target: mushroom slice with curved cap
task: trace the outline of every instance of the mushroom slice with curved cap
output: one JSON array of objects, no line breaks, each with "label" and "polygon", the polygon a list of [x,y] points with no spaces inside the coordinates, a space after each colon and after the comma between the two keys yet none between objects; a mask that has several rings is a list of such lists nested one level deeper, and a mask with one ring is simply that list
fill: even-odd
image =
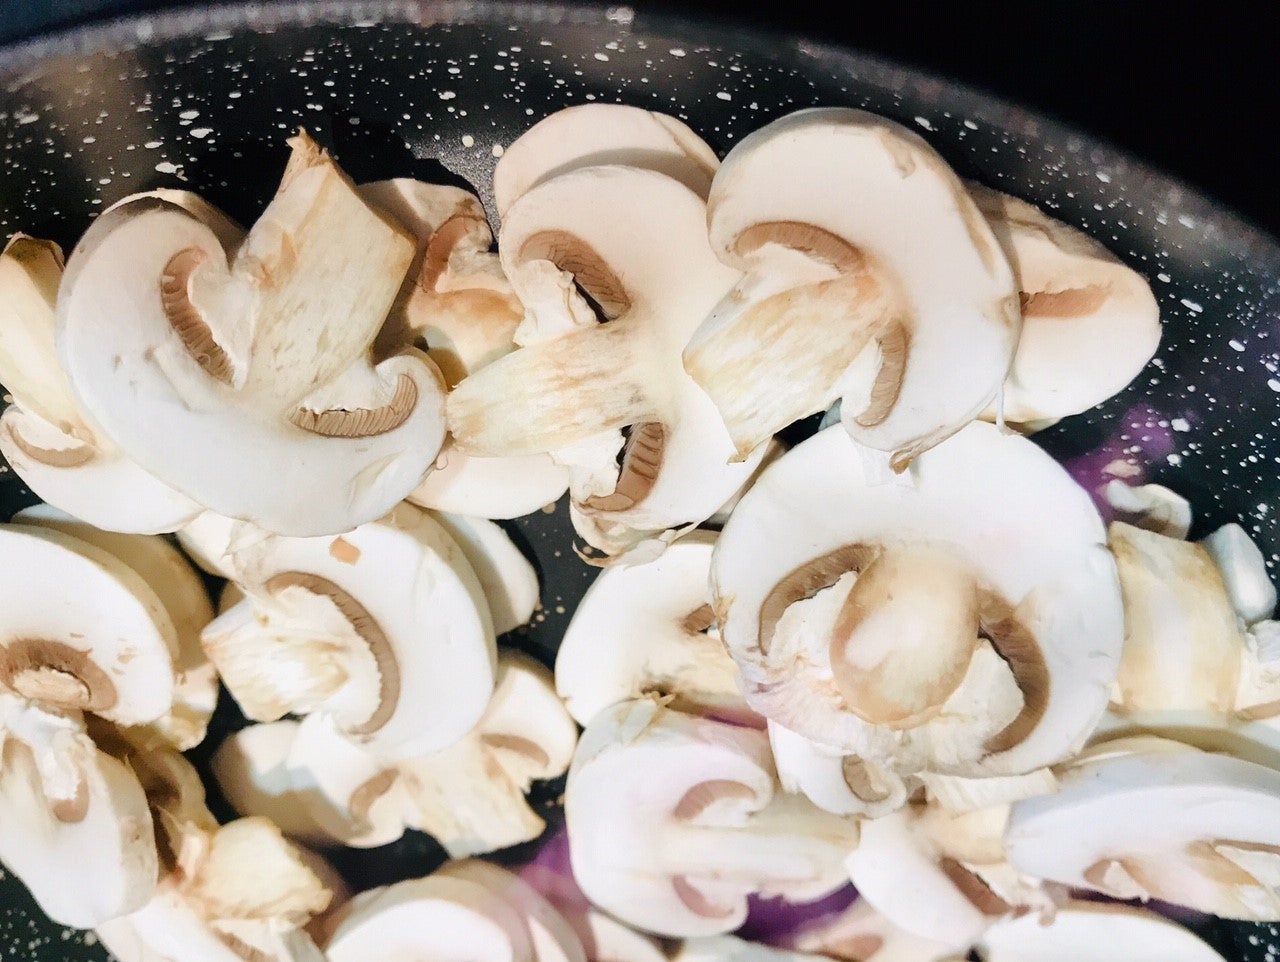
[{"label": "mushroom slice with curved cap", "polygon": [[161,602],[175,630],[176,646],[170,651],[175,677],[172,706],[167,714],[146,726],[157,736],[180,751],[190,749],[202,742],[217,701],[218,680],[213,666],[206,657],[200,642],[200,632],[213,617],[213,609],[203,582],[191,565],[166,539],[152,536],[105,532],[48,505],[37,505],[18,512],[12,522],[61,532],[100,549],[122,561],[145,581]]},{"label": "mushroom slice with curved cap", "polygon": [[1226,962],[1223,957],[1189,930],[1152,912],[1127,906],[1079,902],[1061,908],[1048,925],[1031,915],[999,922],[987,930],[974,948],[981,962]]},{"label": "mushroom slice with curved cap", "polygon": [[470,880],[437,874],[365,892],[344,906],[331,922],[331,932],[324,946],[327,962],[368,962],[372,959],[392,960],[429,958],[435,962],[538,962],[517,911],[485,886]]},{"label": "mushroom slice with curved cap", "polygon": [[[414,255],[413,241],[363,202],[347,178],[305,133],[298,134],[280,189],[231,259],[222,240],[203,218],[161,197],[145,196],[118,205],[96,219],[70,258],[58,300],[57,350],[72,387],[103,432],[138,464],[204,507],[290,536],[321,535],[349,529],[384,514],[419,483],[443,442],[443,388],[433,363],[411,351],[373,364],[370,349]],[[298,497],[304,489],[324,496]]]},{"label": "mushroom slice with curved cap", "polygon": [[1185,539],[1192,525],[1192,512],[1190,504],[1186,499],[1167,488],[1156,484],[1131,486],[1118,478],[1113,478],[1102,488],[1102,495],[1120,520],[1140,528],[1173,538]]},{"label": "mushroom slice with curved cap", "polygon": [[539,589],[537,575],[532,565],[500,526],[482,518],[438,512],[432,515],[459,547],[479,580],[487,601],[496,634],[505,634],[529,623],[539,603]]},{"label": "mushroom slice with curved cap", "polygon": [[651,169],[674,178],[704,198],[709,190],[719,160],[709,146],[684,123],[671,116],[624,104],[582,104],[556,111],[521,134],[510,146],[506,147],[494,171],[494,191],[496,208],[502,218],[519,198],[544,181],[582,167],[614,165]]},{"label": "mushroom slice with curved cap", "polygon": [[815,900],[845,882],[840,861],[857,840],[855,823],[820,811],[802,798],[778,791],[765,733],[670,711],[651,699],[616,704],[596,717],[581,738],[567,784],[565,807],[574,876],[591,902],[627,923],[661,935],[689,937],[727,933],[744,922],[749,894],[782,895],[793,900]]},{"label": "mushroom slice with curved cap", "polygon": [[830,956],[779,948],[745,940],[731,935],[721,935],[686,939],[675,951],[671,957],[673,962],[833,962]]},{"label": "mushroom slice with curved cap", "polygon": [[1218,568],[1236,614],[1247,625],[1253,625],[1272,616],[1277,604],[1277,591],[1269,576],[1262,552],[1239,524],[1231,523],[1217,529],[1200,542]]},{"label": "mushroom slice with curved cap", "polygon": [[464,736],[480,718],[492,689],[495,652],[492,625],[482,591],[460,548],[424,511],[403,503],[385,517],[337,537],[237,539],[248,544],[235,555],[237,577],[247,596],[204,628],[202,643],[226,685],[250,719],[270,722],[289,714],[322,713],[331,716],[338,728],[383,758],[405,757],[442,748]]},{"label": "mushroom slice with curved cap", "polygon": [[1059,793],[1015,803],[1005,838],[1009,861],[1023,873],[1123,899],[1157,899],[1227,918],[1266,921],[1280,921],[1280,772],[1236,758],[1184,748],[1171,751],[1139,751],[1086,760],[1063,771]]},{"label": "mushroom slice with curved cap", "polygon": [[149,533],[174,530],[199,512],[199,506],[125,457],[93,424],[74,393],[58,361],[54,340],[56,296],[63,271],[62,251],[51,242],[16,234],[0,254],[0,379],[13,401],[0,417],[0,453],[19,476],[40,497],[102,528]]},{"label": "mushroom slice with curved cap", "polygon": [[1124,389],[1152,358],[1162,337],[1158,305],[1147,281],[1098,242],[1019,199],[972,182],[967,189],[1012,267],[1021,303],[1022,330],[1003,393],[1002,412],[1005,421],[1037,429],[1101,403]]},{"label": "mushroom slice with curved cap", "polygon": [[[893,924],[864,898],[860,898],[843,912],[831,919],[820,921],[805,927],[791,940],[794,947],[802,951],[817,953],[848,962],[957,962],[967,953],[969,943],[948,943],[922,937]],[[929,912],[929,906],[921,906],[921,912]],[[1039,920],[1031,916],[1033,923]]]},{"label": "mushroom slice with curved cap", "polygon": [[669,697],[672,708],[760,727],[761,719],[747,707],[739,690],[737,669],[720,639],[706,589],[715,535],[696,531],[670,546],[658,559],[643,565],[613,567],[600,572],[579,604],[565,632],[556,658],[556,687],[571,715],[585,727],[603,708],[643,695]]},{"label": "mushroom slice with curved cap", "polygon": [[719,408],[741,457],[788,424],[842,400],[843,423],[855,440],[891,454],[895,469],[976,417],[997,394],[1014,353],[1020,322],[1012,273],[990,231],[955,175],[927,143],[906,128],[866,112],[842,108],[800,110],[757,130],[733,148],[716,174],[708,204],[711,244],[720,258],[746,274],[709,314],[684,351],[684,366]]},{"label": "mushroom slice with curved cap", "polygon": [[722,635],[743,674],[745,699],[758,712],[799,735],[900,775],[929,772],[970,777],[1023,774],[1054,763],[1080,749],[1103,712],[1123,641],[1123,618],[1115,564],[1103,545],[1103,527],[1091,500],[1049,456],[1025,439],[976,422],[916,459],[907,483],[883,484],[863,449],[834,426],[799,445],[770,467],[741,502],[716,542],[710,581]]},{"label": "mushroom slice with curved cap", "polygon": [[768,722],[768,730],[772,752],[782,786],[785,790],[802,794],[819,807],[835,814],[876,818],[897,810],[905,804],[908,796],[908,786],[905,780],[890,768],[844,754],[840,750],[821,745],[774,722]]},{"label": "mushroom slice with curved cap", "polygon": [[[564,271],[593,299],[608,322],[579,325],[566,321],[567,332],[523,347],[470,376],[449,395],[449,425],[459,445],[474,453],[514,455],[548,452],[567,463],[575,445],[596,445],[570,472],[575,526],[585,541],[612,555],[712,515],[749,477],[763,449],[743,464],[727,464],[734,448],[712,403],[682,369],[679,353],[698,322],[733,283],[736,273],[717,262],[707,242],[704,201],[678,182],[653,171],[619,167],[579,168],[545,182],[520,198],[506,215],[500,241],[503,262],[516,290],[528,307],[549,275],[558,284]],[[615,461],[618,429],[630,429],[620,464]],[[598,215],[603,206],[614,213],[606,219]]]}]

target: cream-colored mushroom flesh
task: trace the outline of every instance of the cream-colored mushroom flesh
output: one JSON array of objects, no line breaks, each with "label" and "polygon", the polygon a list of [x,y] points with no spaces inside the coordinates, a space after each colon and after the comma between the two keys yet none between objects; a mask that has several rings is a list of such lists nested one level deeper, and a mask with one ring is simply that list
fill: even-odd
[{"label": "cream-colored mushroom flesh", "polygon": [[530,622],[539,603],[539,586],[536,571],[509,536],[500,526],[482,518],[438,512],[432,516],[459,548],[477,577],[488,605],[495,633],[501,636]]},{"label": "cream-colored mushroom flesh", "polygon": [[1012,273],[992,233],[945,162],[918,135],[881,117],[849,108],[801,110],[756,130],[733,148],[716,174],[708,204],[711,243],[720,259],[746,274],[697,331],[684,352],[685,367],[720,409],[741,457],[788,424],[842,399],[843,423],[855,440],[891,454],[896,468],[976,417],[997,393],[1010,364],[1021,324]]},{"label": "cream-colored mushroom flesh", "polygon": [[1155,354],[1161,335],[1158,305],[1147,281],[1092,238],[1051,217],[1026,202],[972,182],[967,187],[1012,268],[1019,292],[1023,322],[1012,366],[1003,390],[1003,418],[1013,424],[1034,424],[1073,415],[1103,402],[1125,388]]},{"label": "cream-colored mushroom flesh", "polygon": [[1189,930],[1152,912],[1125,906],[1078,902],[1060,909],[1049,924],[1032,915],[1003,921],[991,927],[977,943],[976,952],[981,962],[1225,962],[1222,956]]},{"label": "cream-colored mushroom flesh", "polygon": [[767,726],[772,750],[780,781],[785,790],[802,794],[820,808],[836,814],[877,818],[899,809],[908,799],[908,787],[904,779],[888,766],[845,754],[840,750],[813,741],[771,721]]},{"label": "cream-colored mushroom flesh", "polygon": [[56,348],[74,390],[106,435],[137,463],[206,508],[293,536],[341,532],[383,514],[419,483],[443,441],[443,392],[438,373],[420,354],[404,353],[373,364],[369,350],[414,255],[414,244],[400,229],[367,207],[343,173],[304,133],[299,135],[276,198],[232,256],[206,221],[177,204],[149,195],[116,206],[96,219],[71,256],[58,301]]},{"label": "cream-colored mushroom flesh", "polygon": [[[540,339],[482,368],[457,387],[449,397],[449,426],[459,446],[473,454],[512,455],[547,452],[570,465],[576,529],[591,545],[617,554],[650,537],[710,517],[750,475],[754,463],[728,464],[734,448],[712,403],[681,368],[680,351],[702,318],[733,284],[737,274],[717,261],[707,241],[704,201],[678,182],[654,171],[620,167],[581,168],[551,179],[524,195],[506,214],[499,242],[505,269],[525,304],[545,299],[544,284],[573,282],[596,303],[605,322],[579,324],[567,315],[568,307],[547,307],[553,328],[561,320],[565,332]],[[570,457],[566,451],[602,439],[590,453]],[[620,428],[630,431],[619,463]]]},{"label": "cream-colored mushroom flesh", "polygon": [[598,714],[580,740],[566,788],[565,807],[574,875],[586,896],[600,908],[637,927],[663,935],[687,937],[727,933],[743,923],[750,894],[784,895],[794,900],[818,899],[845,881],[839,862],[858,837],[854,823],[820,811],[803,799],[777,790],[765,733],[679,713],[644,699],[617,705]]},{"label": "cream-colored mushroom flesh", "polygon": [[1079,750],[1104,710],[1124,638],[1119,586],[1100,520],[1090,499],[1051,458],[1028,440],[977,422],[916,459],[909,474],[893,483],[840,428],[829,428],[782,456],[746,495],[717,540],[710,581],[722,636],[742,672],[747,703],[773,722],[856,759],[906,774],[923,771],[966,776],[1022,774],[1056,762]]},{"label": "cream-colored mushroom flesh", "polygon": [[270,819],[287,835],[309,842],[322,843],[332,840],[330,834],[321,827],[311,813],[305,788],[297,786],[287,763],[301,724],[293,719],[250,725],[228,736],[211,757],[210,770],[224,798],[241,815],[260,816]]},{"label": "cream-colored mushroom flesh", "polygon": [[671,545],[659,558],[644,565],[610,567],[598,574],[574,613],[557,652],[556,687],[573,717],[584,727],[602,710],[620,701],[648,694],[672,698],[671,707],[759,726],[761,720],[746,705],[739,690],[737,669],[721,641],[707,594],[707,580],[714,541],[712,533],[697,531]]},{"label": "cream-colored mushroom flesh", "polygon": [[[925,938],[907,931],[893,924],[864,898],[860,898],[843,912],[831,919],[818,921],[804,927],[792,941],[797,949],[851,962],[957,962],[969,948],[968,942],[953,944]],[[922,905],[920,911],[927,914],[930,908]]]},{"label": "cream-colored mushroom flesh", "polygon": [[340,729],[385,757],[404,757],[442,748],[462,737],[480,718],[492,689],[495,652],[493,629],[483,592],[461,549],[424,511],[403,503],[384,518],[335,537],[293,538],[276,536],[254,542],[236,555],[236,567],[247,597],[212,622],[203,633],[204,648],[242,709],[254,720],[273,721],[289,713],[321,712],[332,717]]},{"label": "cream-colored mushroom flesh", "polygon": [[541,182],[580,167],[615,165],[646,168],[670,176],[705,198],[719,160],[709,146],[685,124],[671,116],[621,104],[584,104],[557,111],[522,133],[504,152],[494,171],[495,204],[503,218],[514,202]]},{"label": "cream-colored mushroom flesh", "polygon": [[0,378],[13,401],[0,417],[0,454],[37,496],[105,529],[150,533],[174,530],[195,515],[200,507],[126,458],[92,426],[58,361],[55,345],[55,302],[63,271],[62,251],[53,243],[16,234],[0,254]]},{"label": "cream-colored mushroom flesh", "polygon": [[830,957],[774,947],[760,943],[748,941],[731,935],[723,935],[686,939],[672,955],[673,962],[830,962]]},{"label": "cream-colored mushroom flesh", "polygon": [[1280,900],[1276,893],[1280,869],[1280,772],[1241,759],[1184,748],[1174,751],[1139,751],[1087,760],[1064,771],[1059,792],[1014,804],[1005,841],[1010,862],[1027,874],[1123,899],[1157,899],[1227,918],[1267,921],[1280,921]]}]

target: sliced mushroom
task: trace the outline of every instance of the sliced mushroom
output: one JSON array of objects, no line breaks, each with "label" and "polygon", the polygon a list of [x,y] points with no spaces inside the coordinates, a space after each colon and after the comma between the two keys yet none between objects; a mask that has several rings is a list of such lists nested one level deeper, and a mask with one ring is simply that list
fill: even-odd
[{"label": "sliced mushroom", "polygon": [[[969,943],[955,944],[925,938],[907,931],[895,925],[863,898],[835,917],[806,927],[794,939],[794,946],[801,951],[818,953],[847,962],[950,962],[964,957]],[[931,912],[931,905],[921,904],[920,913]]]},{"label": "sliced mushroom", "polygon": [[876,818],[897,810],[906,802],[909,792],[908,781],[888,767],[844,754],[841,750],[822,745],[792,731],[775,722],[768,722],[768,729],[771,747],[781,784],[786,791],[800,793],[824,810],[836,814]]},{"label": "sliced mushroom", "polygon": [[504,152],[494,171],[494,193],[497,210],[504,220],[510,207],[522,196],[548,179],[579,168],[606,165],[641,167],[668,175],[705,198],[719,162],[710,147],[685,124],[671,116],[621,104],[582,104],[557,111],[522,133]]},{"label": "sliced mushroom", "polygon": [[120,204],[98,217],[71,256],[58,300],[57,349],[71,385],[104,433],[137,463],[205,508],[293,536],[340,532],[382,515],[420,482],[443,441],[443,390],[434,364],[409,352],[372,364],[369,350],[414,255],[413,241],[365,205],[345,175],[305,133],[298,134],[278,194],[230,259],[222,239],[204,218],[166,199],[146,195]]},{"label": "sliced mushroom", "polygon": [[54,343],[56,298],[63,271],[62,251],[51,242],[15,234],[0,255],[0,379],[13,401],[0,417],[0,455],[39,497],[105,529],[152,533],[175,530],[199,512],[199,506],[128,459],[98,430],[81,406],[58,361]]},{"label": "sliced mushroom", "polygon": [[1104,486],[1103,495],[1110,506],[1116,511],[1118,519],[1134,526],[1173,538],[1185,539],[1192,524],[1192,513],[1190,505],[1186,499],[1167,488],[1156,484],[1146,484],[1134,487],[1127,484],[1119,478],[1114,478]]},{"label": "sliced mushroom", "polygon": [[539,589],[537,575],[533,567],[501,527],[485,519],[438,512],[433,516],[459,547],[480,583],[488,604],[496,635],[505,634],[527,624],[532,617],[539,603]]},{"label": "sliced mushroom", "polygon": [[579,604],[561,642],[556,661],[556,687],[571,715],[585,727],[601,710],[622,701],[646,695],[669,697],[672,708],[760,727],[761,719],[746,706],[739,689],[737,668],[720,639],[706,589],[715,535],[696,531],[672,545],[656,561],[634,566],[615,566],[600,573]]},{"label": "sliced mushroom", "polygon": [[511,519],[532,513],[558,501],[569,485],[569,470],[546,454],[503,457],[486,457],[467,454],[451,442],[446,444],[423,482],[406,499],[420,506],[463,516],[493,519]]},{"label": "sliced mushroom", "polygon": [[493,629],[480,585],[457,544],[424,511],[403,503],[384,518],[335,537],[230,539],[250,543],[235,555],[236,575],[247,597],[208,625],[203,634],[204,647],[228,688],[250,719],[273,722],[287,714],[322,713],[332,717],[338,728],[382,757],[406,757],[443,748],[465,735],[480,718],[492,689],[495,652]]},{"label": "sliced mushroom", "polygon": [[684,366],[721,411],[740,458],[788,424],[842,400],[843,423],[855,440],[891,454],[895,470],[975,418],[996,395],[1011,362],[1021,325],[1013,276],[995,239],[952,170],[920,137],[895,123],[855,109],[827,108],[798,111],[757,130],[732,149],[715,177],[708,205],[711,243],[720,259],[746,274],[709,314],[684,351]]},{"label": "sliced mushroom", "polygon": [[743,923],[750,894],[783,895],[794,900],[816,899],[845,883],[840,861],[858,837],[855,823],[822,812],[800,797],[779,792],[764,733],[663,709],[651,699],[616,704],[596,717],[582,737],[569,777],[564,801],[574,875],[591,902],[625,922],[658,934],[687,937],[727,933]]},{"label": "sliced mushroom", "polygon": [[[575,528],[587,542],[611,555],[711,516],[749,477],[763,449],[741,464],[726,464],[734,450],[717,411],[681,367],[679,353],[694,328],[734,281],[736,273],[717,262],[707,241],[704,200],[673,179],[650,170],[619,167],[580,168],[545,181],[515,202],[504,220],[500,248],[508,276],[530,312],[541,309],[563,322],[564,333],[531,343],[472,374],[449,395],[449,424],[457,443],[472,454],[518,455],[548,452],[570,466]],[[584,297],[545,296],[547,283],[556,291],[570,279],[596,304],[605,322],[578,324],[567,304]],[[618,429],[630,429],[620,461]]]},{"label": "sliced mushroom", "polygon": [[1201,752],[1175,743],[1172,750],[1142,750],[1087,759],[1062,772],[1060,792],[1014,804],[1005,840],[1010,863],[1027,874],[1123,899],[1157,899],[1227,918],[1267,921],[1280,921],[1280,876],[1280,772],[1226,755]]},{"label": "sliced mushroom", "polygon": [[679,946],[671,957],[673,962],[831,962],[831,957],[777,948],[728,935],[722,935],[687,939]]},{"label": "sliced mushroom", "polygon": [[743,673],[746,701],[770,720],[867,765],[905,775],[927,772],[972,777],[1023,774],[1054,763],[1078,751],[1101,716],[1120,655],[1124,623],[1114,562],[1103,545],[1104,530],[1090,499],[1053,460],[1028,440],[975,423],[919,457],[906,481],[888,484],[842,431],[831,427],[793,449],[762,475],[731,517],[715,546],[710,580],[722,635]]},{"label": "sliced mushroom", "polygon": [[1013,270],[1021,302],[1022,330],[1002,398],[1004,420],[1037,429],[1101,403],[1124,389],[1153,356],[1162,337],[1158,306],[1148,282],[1098,242],[1019,199],[972,182],[967,187]]},{"label": "sliced mushroom", "polygon": [[1262,552],[1239,524],[1231,523],[1218,528],[1201,542],[1217,566],[1233,608],[1240,619],[1248,626],[1271,617],[1277,605],[1277,591],[1270,578]]}]

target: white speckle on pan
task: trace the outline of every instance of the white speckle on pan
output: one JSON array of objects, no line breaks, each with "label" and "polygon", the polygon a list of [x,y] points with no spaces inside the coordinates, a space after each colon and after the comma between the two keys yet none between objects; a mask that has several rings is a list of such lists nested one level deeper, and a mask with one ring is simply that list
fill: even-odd
[{"label": "white speckle on pan", "polygon": [[34,123],[40,120],[40,114],[32,112],[20,112],[15,114],[14,119],[19,126],[22,126]]},{"label": "white speckle on pan", "polygon": [[1187,228],[1194,229],[1197,225],[1197,221],[1189,215],[1185,214],[1180,214],[1177,218],[1179,224]]},{"label": "white speckle on pan", "polygon": [[469,134],[464,134],[461,139],[462,145],[465,147],[470,148],[474,146],[475,141],[473,136]]},{"label": "white speckle on pan", "polygon": [[1245,349],[1245,345],[1237,339],[1231,339],[1229,342],[1229,346],[1234,350],[1238,352],[1243,352]]},{"label": "white speckle on pan", "polygon": [[1164,272],[1161,272],[1156,275],[1158,280],[1164,283],[1171,283],[1172,278],[1169,274]]},{"label": "white speckle on pan", "polygon": [[196,109],[188,109],[179,113],[179,118],[183,120],[193,120],[200,116],[200,111]]},{"label": "white speckle on pan", "polygon": [[1200,314],[1203,310],[1203,306],[1197,302],[1196,302],[1184,297],[1180,299],[1180,303],[1189,310],[1196,314]]},{"label": "white speckle on pan", "polygon": [[163,146],[163,142],[158,140],[146,141],[143,146],[147,149],[157,149]]},{"label": "white speckle on pan", "polygon": [[716,94],[716,98],[723,101],[731,101],[731,96],[728,92],[724,91],[718,91]]},{"label": "white speckle on pan", "polygon": [[1184,418],[1178,417],[1180,418],[1175,418],[1170,421],[1170,426],[1174,431],[1184,433],[1190,431],[1190,423]]},{"label": "white speckle on pan", "polygon": [[964,127],[970,130],[978,131],[978,124],[970,119],[965,119],[963,122]]},{"label": "white speckle on pan", "polygon": [[204,40],[208,42],[214,42],[227,40],[231,39],[232,35],[229,31],[220,31],[207,34],[204,36]]},{"label": "white speckle on pan", "polygon": [[1096,171],[1095,175],[1098,180],[1103,183],[1112,183],[1112,175],[1104,171]]},{"label": "white speckle on pan", "polygon": [[492,157],[498,158],[502,157],[504,152],[504,147],[500,144],[494,144],[491,150]]},{"label": "white speckle on pan", "polygon": [[203,139],[213,132],[212,128],[203,127],[199,128],[194,128],[189,132],[192,137],[199,139]]},{"label": "white speckle on pan", "polygon": [[173,163],[169,161],[161,161],[156,164],[154,168],[157,172],[168,174],[176,174],[178,171],[178,167]]},{"label": "white speckle on pan", "polygon": [[609,62],[609,56],[602,52],[597,52],[593,54],[593,58],[598,61],[603,62]]},{"label": "white speckle on pan", "polygon": [[935,131],[936,129],[928,119],[922,116],[914,116],[914,122],[919,126],[928,131]]},{"label": "white speckle on pan", "polygon": [[682,58],[686,56],[686,51],[682,48],[676,47],[669,50],[670,55],[678,58]]},{"label": "white speckle on pan", "polygon": [[1268,387],[1273,391],[1280,393],[1280,380],[1272,378],[1267,381]]},{"label": "white speckle on pan", "polygon": [[457,96],[456,92],[451,90],[441,90],[438,94],[440,100],[445,101],[455,99]]}]

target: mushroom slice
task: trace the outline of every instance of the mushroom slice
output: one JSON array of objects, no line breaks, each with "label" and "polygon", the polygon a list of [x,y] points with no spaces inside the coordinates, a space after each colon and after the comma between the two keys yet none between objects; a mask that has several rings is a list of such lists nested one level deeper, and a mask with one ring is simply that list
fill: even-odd
[{"label": "mushroom slice", "polygon": [[218,680],[213,666],[206,657],[200,643],[200,632],[213,617],[213,610],[203,582],[191,565],[168,541],[160,537],[105,532],[48,505],[37,505],[18,512],[12,522],[60,532],[101,549],[121,561],[144,580],[161,602],[175,630],[176,646],[170,651],[175,675],[172,705],[167,714],[147,725],[158,737],[178,750],[188,750],[202,742],[217,701]]},{"label": "mushroom slice", "polygon": [[1045,426],[1105,401],[1125,388],[1153,356],[1162,337],[1158,305],[1147,281],[1098,242],[1019,199],[972,182],[967,187],[1013,270],[1021,303],[1022,331],[1001,399],[1004,420],[1017,425]]},{"label": "mushroom slice", "polygon": [[[344,531],[384,514],[419,483],[443,441],[443,390],[435,366],[412,352],[371,363],[370,348],[415,253],[411,239],[363,203],[348,179],[305,133],[299,134],[277,195],[230,260],[222,239],[201,216],[162,198],[146,196],[120,204],[98,217],[71,256],[58,300],[57,350],[73,388],[107,436],[137,463],[205,508],[296,537]],[[323,492],[323,496],[298,497],[300,491]]]},{"label": "mushroom slice", "polygon": [[824,810],[836,814],[876,818],[895,811],[904,805],[908,796],[907,782],[890,768],[849,755],[796,734],[775,722],[768,722],[768,730],[772,752],[782,786],[786,791],[800,793]]},{"label": "mushroom slice", "polygon": [[1033,916],[1005,920],[989,928],[975,947],[980,962],[1225,962],[1224,958],[1190,931],[1152,912],[1127,906],[1080,902],[1061,908],[1048,925]]},{"label": "mushroom slice", "polygon": [[56,244],[18,234],[9,241],[0,256],[0,379],[13,401],[0,417],[0,454],[36,495],[98,526],[109,529],[151,533],[174,530],[199,512],[199,506],[128,459],[92,425],[59,364],[54,342],[56,297],[63,270],[63,256]]},{"label": "mushroom slice", "polygon": [[324,947],[327,962],[368,962],[372,959],[390,960],[428,958],[436,962],[538,962],[518,912],[485,886],[471,880],[438,874],[368,891],[354,899],[338,912],[330,926],[331,932]]},{"label": "mushroom slice", "polygon": [[1280,921],[1277,872],[1280,856],[1280,772],[1241,759],[1184,748],[1176,751],[1141,751],[1085,761],[1062,772],[1060,792],[1014,804],[1005,838],[1009,861],[1023,873],[1123,899],[1158,899],[1223,917],[1259,921]]},{"label": "mushroom slice", "polygon": [[471,456],[448,441],[423,482],[406,499],[420,506],[463,516],[493,519],[510,519],[529,514],[554,503],[566,492],[569,482],[569,471],[546,454],[504,457]]},{"label": "mushroom slice", "polygon": [[288,713],[320,712],[332,717],[338,729],[383,757],[406,757],[443,748],[465,735],[480,718],[492,689],[495,652],[492,624],[480,586],[458,545],[424,511],[403,503],[385,517],[336,537],[239,539],[250,544],[236,554],[237,577],[247,596],[204,629],[203,646],[229,689],[250,719],[273,722]]},{"label": "mushroom slice", "polygon": [[1185,539],[1192,524],[1192,512],[1189,501],[1167,488],[1156,484],[1131,486],[1118,478],[1113,478],[1103,488],[1103,497],[1116,512],[1119,520],[1171,538]]},{"label": "mushroom slice", "polygon": [[[727,464],[734,449],[714,406],[681,367],[680,350],[702,317],[732,285],[737,275],[716,260],[707,241],[704,201],[680,183],[654,171],[620,167],[581,168],[543,182],[514,203],[503,223],[500,248],[507,274],[526,305],[547,300],[543,287],[562,283],[564,271],[595,302],[606,322],[577,325],[564,305],[545,309],[562,320],[568,332],[529,344],[472,374],[449,395],[449,425],[458,444],[471,453],[513,455],[549,452],[571,467],[570,490],[577,532],[594,547],[613,555],[711,516],[751,474],[762,450],[742,464]],[[630,430],[618,464],[619,428]]]},{"label": "mushroom slice", "polygon": [[646,695],[669,697],[671,708],[759,727],[762,720],[747,707],[739,690],[737,669],[720,639],[706,589],[715,536],[708,532],[695,532],[671,545],[659,558],[644,565],[610,567],[599,574],[579,604],[560,644],[556,662],[556,686],[571,715],[585,727],[601,710],[622,701]]},{"label": "mushroom slice", "polygon": [[[807,926],[794,939],[794,948],[849,962],[944,962],[961,959],[968,950],[968,943],[954,944],[921,937],[896,926],[872,906],[865,898],[860,898],[836,917]],[[921,905],[921,912],[929,912],[931,907]]]},{"label": "mushroom slice", "polygon": [[1277,591],[1270,578],[1262,552],[1239,524],[1231,523],[1218,528],[1201,542],[1217,566],[1234,610],[1240,619],[1248,626],[1271,617],[1277,605]]},{"label": "mushroom slice", "polygon": [[521,879],[529,885],[566,920],[577,936],[590,962],[669,962],[668,954],[654,937],[639,932],[592,906],[567,870],[561,872],[535,861],[519,870]]},{"label": "mushroom slice", "polygon": [[539,603],[539,589],[537,575],[533,567],[502,528],[486,519],[436,512],[433,516],[459,547],[479,581],[488,604],[496,635],[502,635],[528,624]]},{"label": "mushroom slice", "polygon": [[700,196],[706,196],[719,160],[709,146],[685,124],[671,116],[621,104],[585,104],[562,109],[536,123],[506,148],[494,171],[494,198],[499,215],[505,219],[508,211],[519,198],[549,178],[583,167],[614,165],[651,169],[672,177]]},{"label": "mushroom slice", "polygon": [[727,933],[743,923],[750,894],[783,895],[794,900],[816,900],[845,882],[839,863],[858,838],[855,823],[823,812],[801,798],[778,791],[765,733],[670,711],[649,698],[615,705],[596,716],[582,737],[568,778],[565,807],[574,876],[589,899],[600,908],[637,927],[663,935],[688,937]]},{"label": "mushroom slice", "polygon": [[831,962],[831,957],[777,948],[727,935],[686,939],[672,955],[672,962]]},{"label": "mushroom slice", "polygon": [[843,424],[856,441],[891,454],[895,469],[974,419],[996,395],[1010,365],[1020,325],[1013,275],[994,237],[953,172],[921,137],[884,118],[850,108],[800,110],[753,132],[730,152],[716,175],[708,203],[711,243],[720,259],[746,274],[709,314],[684,351],[685,367],[722,413],[740,458],[785,425],[842,401]]},{"label": "mushroom slice", "polygon": [[1104,531],[1091,500],[1049,456],[1025,439],[977,422],[919,457],[903,483],[884,483],[863,448],[832,427],[787,452],[746,494],[716,542],[711,569],[712,592],[723,638],[742,672],[746,702],[772,722],[869,765],[906,775],[924,772],[972,777],[1022,774],[1055,763],[1080,749],[1105,709],[1123,641],[1123,617],[1114,562],[1103,545]]}]

